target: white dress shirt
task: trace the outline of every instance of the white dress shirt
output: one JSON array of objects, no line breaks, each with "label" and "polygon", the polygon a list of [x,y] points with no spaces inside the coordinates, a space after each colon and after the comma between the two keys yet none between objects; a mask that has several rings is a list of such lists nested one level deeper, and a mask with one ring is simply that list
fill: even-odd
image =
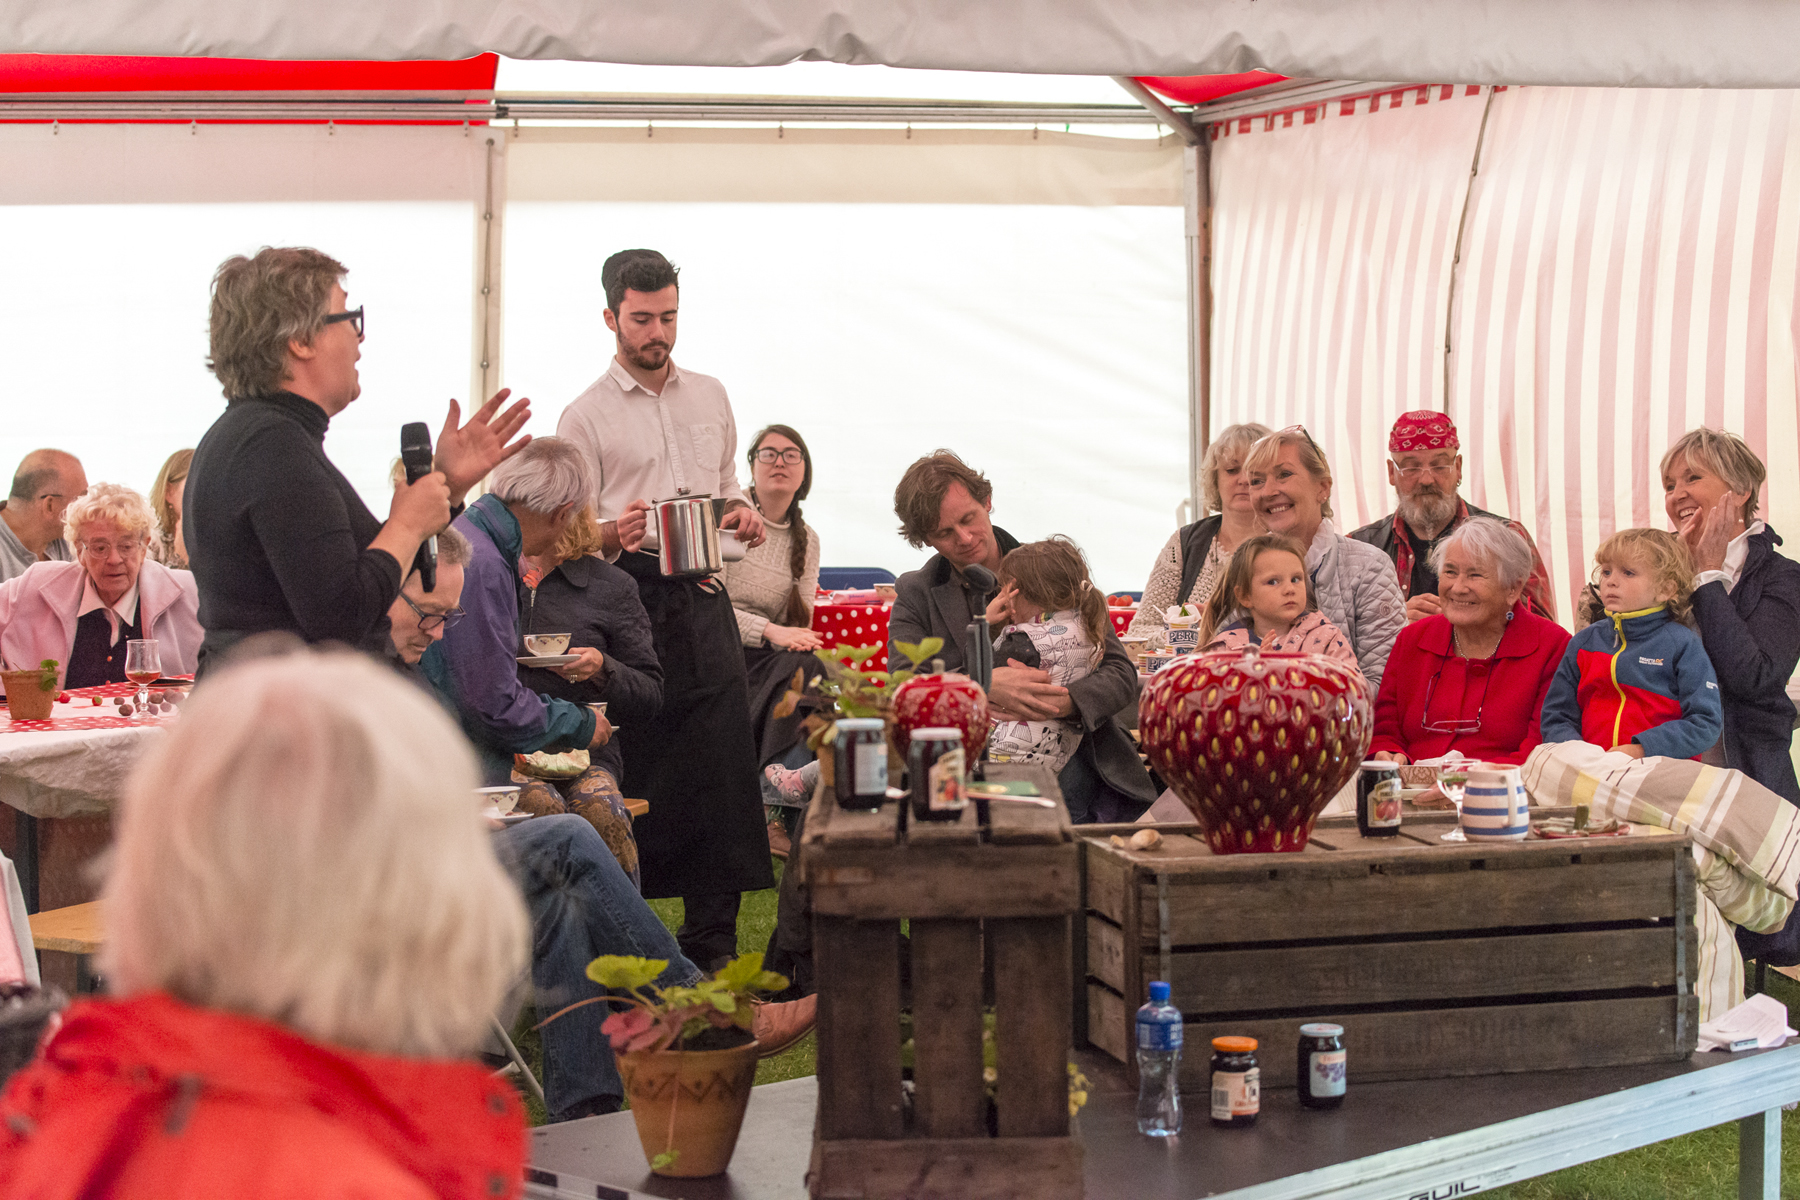
[{"label": "white dress shirt", "polygon": [[135,621],[138,608],[139,588],[136,583],[114,604],[109,606],[104,603],[97,591],[91,577],[85,579],[82,602],[76,614],[78,620],[90,612],[100,609],[105,609],[112,630],[111,645],[118,645],[124,627]]},{"label": "white dress shirt", "polygon": [[1754,520],[1744,531],[1729,542],[1726,550],[1722,569],[1701,571],[1696,577],[1694,586],[1697,588],[1715,580],[1722,581],[1728,593],[1733,590],[1747,557],[1747,543],[1751,537],[1763,531],[1765,524],[1762,520]]},{"label": "white dress shirt", "polygon": [[632,500],[658,501],[683,496],[705,495],[748,503],[736,473],[737,434],[731,406],[723,385],[713,377],[680,370],[672,361],[661,395],[650,393],[614,358],[605,373],[562,412],[556,434],[580,446],[596,467],[596,512],[601,520],[615,520]]}]

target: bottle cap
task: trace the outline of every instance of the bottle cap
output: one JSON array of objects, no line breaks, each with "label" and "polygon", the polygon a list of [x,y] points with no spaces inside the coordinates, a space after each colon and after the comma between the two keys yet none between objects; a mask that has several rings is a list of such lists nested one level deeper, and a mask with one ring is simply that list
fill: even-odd
[{"label": "bottle cap", "polygon": [[1341,1037],[1344,1031],[1341,1025],[1330,1023],[1311,1023],[1300,1026],[1300,1032],[1303,1036],[1314,1037]]},{"label": "bottle cap", "polygon": [[1170,984],[1163,981],[1152,981],[1149,985],[1149,997],[1151,1002],[1158,1004],[1166,1004],[1170,997]]},{"label": "bottle cap", "polygon": [[840,732],[871,732],[880,731],[885,728],[885,722],[878,718],[840,718],[835,722]]},{"label": "bottle cap", "polygon": [[944,727],[915,728],[911,734],[911,741],[930,740],[961,742],[962,736],[960,729]]},{"label": "bottle cap", "polygon": [[1251,1053],[1257,1049],[1258,1043],[1254,1038],[1235,1036],[1223,1036],[1212,1039],[1211,1045],[1214,1050],[1229,1053]]}]

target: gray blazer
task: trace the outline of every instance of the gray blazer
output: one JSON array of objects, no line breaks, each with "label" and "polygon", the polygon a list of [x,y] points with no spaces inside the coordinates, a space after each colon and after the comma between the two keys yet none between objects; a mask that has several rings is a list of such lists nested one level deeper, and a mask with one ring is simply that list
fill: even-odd
[{"label": "gray blazer", "polygon": [[[1084,756],[1103,784],[1128,799],[1146,805],[1156,798],[1152,782],[1128,736],[1114,717],[1138,696],[1138,676],[1109,622],[1102,661],[1093,673],[1068,687],[1075,714],[1085,732],[1077,756]],[[961,670],[965,664],[965,641],[967,626],[985,614],[985,601],[969,589],[945,557],[937,554],[920,569],[901,575],[896,583],[897,595],[890,618],[888,654],[891,669],[900,669],[907,661],[896,648],[896,642],[917,643],[927,637],[942,637],[945,644],[939,655],[946,670]],[[1003,554],[1019,543],[997,527],[995,532]]]}]

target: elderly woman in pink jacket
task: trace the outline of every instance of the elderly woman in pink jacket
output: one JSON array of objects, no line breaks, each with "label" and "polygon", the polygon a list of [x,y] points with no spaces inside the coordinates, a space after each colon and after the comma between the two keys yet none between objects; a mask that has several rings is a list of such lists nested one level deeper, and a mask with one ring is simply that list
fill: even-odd
[{"label": "elderly woman in pink jacket", "polygon": [[191,572],[164,567],[147,556],[157,523],[146,499],[121,485],[99,483],[69,506],[65,519],[76,561],[41,561],[0,586],[0,653],[9,667],[22,667],[53,658],[63,668],[65,688],[85,687],[125,680],[126,643],[132,639],[156,639],[163,672],[175,675],[193,672],[203,631],[197,617],[197,591]]}]

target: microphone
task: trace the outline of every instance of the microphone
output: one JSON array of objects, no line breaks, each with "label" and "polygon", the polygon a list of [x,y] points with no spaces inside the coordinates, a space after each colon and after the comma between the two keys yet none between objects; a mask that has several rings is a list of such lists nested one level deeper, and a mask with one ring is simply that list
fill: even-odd
[{"label": "microphone", "polygon": [[981,564],[971,564],[962,568],[963,577],[985,598],[992,595],[997,589],[999,583],[994,573]]},{"label": "microphone", "polygon": [[[409,486],[432,471],[432,445],[428,425],[422,421],[404,424],[401,431],[401,456]],[[412,567],[420,573],[423,590],[429,592],[435,591],[437,558],[437,540],[435,535],[427,539],[419,548]]]}]

